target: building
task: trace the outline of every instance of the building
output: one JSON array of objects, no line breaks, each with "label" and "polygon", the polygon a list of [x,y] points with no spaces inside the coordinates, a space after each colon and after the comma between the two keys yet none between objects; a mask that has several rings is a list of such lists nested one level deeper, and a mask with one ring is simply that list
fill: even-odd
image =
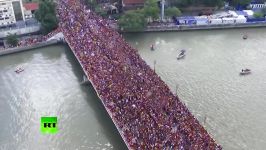
[{"label": "building", "polygon": [[122,5],[124,10],[128,10],[132,9],[141,8],[144,6],[144,0],[122,0]]},{"label": "building", "polygon": [[25,21],[25,18],[23,8],[22,0],[0,0],[0,27],[3,26],[8,26],[14,24],[18,21]]},{"label": "building", "polygon": [[24,11],[25,19],[29,19],[33,17],[33,13],[34,14],[37,9],[38,11],[39,5],[38,3],[25,3],[24,5],[23,3],[24,9]]},{"label": "building", "polygon": [[266,2],[254,1],[256,0],[252,1],[251,1],[250,5],[249,5],[251,9],[261,9],[266,7]]}]

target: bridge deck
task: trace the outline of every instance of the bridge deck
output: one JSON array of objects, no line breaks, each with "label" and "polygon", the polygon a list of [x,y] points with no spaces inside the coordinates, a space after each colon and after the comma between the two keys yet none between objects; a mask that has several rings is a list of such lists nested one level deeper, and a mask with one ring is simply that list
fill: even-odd
[{"label": "bridge deck", "polygon": [[102,19],[90,11],[85,9],[83,4],[77,0],[59,0],[58,13],[60,17],[60,26],[66,40],[98,95],[111,118],[123,139],[129,149],[222,149],[210,136],[180,100],[173,94],[165,83],[161,79],[145,62],[138,54],[136,50],[127,44],[124,40],[121,35],[109,28],[105,20]]}]

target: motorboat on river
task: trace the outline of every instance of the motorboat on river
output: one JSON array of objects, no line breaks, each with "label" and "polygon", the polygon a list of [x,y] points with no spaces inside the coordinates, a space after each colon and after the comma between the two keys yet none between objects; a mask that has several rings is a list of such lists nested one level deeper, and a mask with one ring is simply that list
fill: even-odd
[{"label": "motorboat on river", "polygon": [[185,54],[179,54],[177,57],[178,60],[183,59],[185,56]]},{"label": "motorboat on river", "polygon": [[245,40],[249,37],[246,35],[244,35],[243,38]]},{"label": "motorboat on river", "polygon": [[22,68],[18,68],[14,71],[18,74],[24,71],[24,69]]},{"label": "motorboat on river", "polygon": [[179,52],[184,53],[187,51],[184,49],[183,49]]},{"label": "motorboat on river", "polygon": [[150,47],[150,48],[152,51],[155,50],[153,43]]},{"label": "motorboat on river", "polygon": [[186,55],[185,54],[186,50],[182,49],[180,52],[180,53],[177,57],[178,60],[183,59]]},{"label": "motorboat on river", "polygon": [[249,69],[242,69],[240,73],[240,75],[247,75],[251,73],[251,70]]},{"label": "motorboat on river", "polygon": [[86,76],[84,74],[83,77],[83,82],[82,80],[81,85],[89,85],[90,83],[90,82]]}]

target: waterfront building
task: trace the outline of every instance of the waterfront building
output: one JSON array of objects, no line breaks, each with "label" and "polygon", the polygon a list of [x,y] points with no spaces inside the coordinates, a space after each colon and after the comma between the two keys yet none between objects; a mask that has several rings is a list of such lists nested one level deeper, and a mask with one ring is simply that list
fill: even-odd
[{"label": "waterfront building", "polygon": [[35,2],[31,2],[33,3],[27,3],[23,4],[24,8],[24,11],[25,19],[28,19],[33,18],[33,14],[34,14],[37,9],[38,11],[39,5],[39,4]]},{"label": "waterfront building", "polygon": [[265,8],[266,4],[266,3],[256,4],[258,3],[252,3],[254,4],[250,4],[250,8],[255,9],[260,9]]},{"label": "waterfront building", "polygon": [[266,7],[266,2],[264,2],[260,0],[252,0],[249,6],[250,6],[251,9],[261,9]]},{"label": "waterfront building", "polygon": [[25,18],[23,9],[22,0],[0,0],[0,26],[6,26],[14,24],[18,21],[25,21]]}]

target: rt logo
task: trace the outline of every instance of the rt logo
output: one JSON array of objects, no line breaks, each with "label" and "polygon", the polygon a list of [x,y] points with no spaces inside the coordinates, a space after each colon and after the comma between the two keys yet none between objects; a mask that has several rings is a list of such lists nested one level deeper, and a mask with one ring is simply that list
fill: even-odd
[{"label": "rt logo", "polygon": [[41,125],[40,129],[41,127],[41,132],[44,134],[53,134],[57,133],[58,130],[57,125],[57,117],[41,117]]}]

